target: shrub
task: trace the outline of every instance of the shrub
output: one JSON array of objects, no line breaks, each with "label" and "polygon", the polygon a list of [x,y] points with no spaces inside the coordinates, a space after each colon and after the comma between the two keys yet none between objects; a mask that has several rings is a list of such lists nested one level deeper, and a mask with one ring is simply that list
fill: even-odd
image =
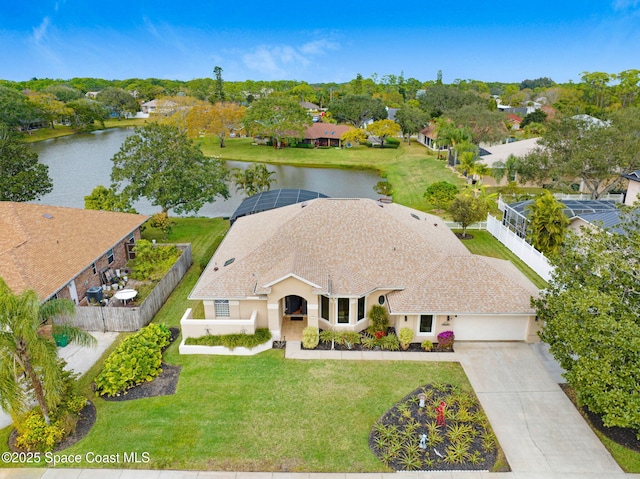
[{"label": "shrub", "polygon": [[399,341],[401,346],[404,350],[408,349],[409,346],[414,337],[414,333],[413,330],[407,327],[404,327],[400,329],[399,334]]},{"label": "shrub", "polygon": [[335,340],[338,344],[346,346],[348,349],[352,349],[353,345],[360,344],[361,340],[361,337],[359,333],[351,331],[342,331],[336,333],[336,338]]},{"label": "shrub", "polygon": [[157,246],[146,240],[138,240],[134,248],[136,256],[133,265],[131,276],[134,279],[156,281],[162,278],[173,265],[177,259],[181,255],[181,251],[175,246]]},{"label": "shrub", "polygon": [[396,351],[400,349],[400,344],[398,338],[394,334],[390,334],[380,338],[376,340],[377,344],[384,350]]},{"label": "shrub", "polygon": [[143,382],[152,380],[162,372],[161,366],[162,360],[162,349],[170,343],[171,334],[166,326],[152,323],[125,339],[109,356],[104,363],[103,370],[95,379],[96,392],[101,395],[115,396],[125,392],[132,387]]},{"label": "shrub", "polygon": [[23,425],[22,433],[16,439],[16,446],[27,451],[40,452],[52,452],[55,447],[65,436],[65,431],[60,425],[58,421],[54,421],[47,425],[41,412],[36,408],[26,414]]},{"label": "shrub", "polygon": [[243,334],[243,333],[223,335],[208,335],[195,338],[187,338],[184,344],[191,345],[214,346],[223,346],[232,350],[238,347],[245,347],[249,349],[252,349],[257,346],[265,343],[271,339],[271,332],[266,328],[257,328],[254,334]]},{"label": "shrub", "polygon": [[172,228],[172,224],[170,218],[166,212],[162,212],[154,214],[150,217],[149,221],[149,225],[154,228],[160,229],[163,233],[163,237],[165,240],[170,233]]},{"label": "shrub", "polygon": [[324,330],[319,333],[319,341],[325,343],[335,342],[337,338],[337,334],[335,331],[331,330]]},{"label": "shrub", "polygon": [[453,331],[444,331],[437,335],[438,343],[438,350],[442,351],[446,350],[450,350],[452,349],[455,337]]},{"label": "shrub", "polygon": [[319,342],[319,332],[318,328],[312,327],[305,327],[303,331],[302,342],[303,347],[307,349],[313,349],[317,347]]},{"label": "shrub", "polygon": [[400,144],[400,140],[396,138],[392,137],[387,137],[385,140],[384,147],[387,148],[399,148]]},{"label": "shrub", "polygon": [[433,344],[429,339],[425,340],[421,343],[421,346],[424,351],[432,351],[433,347]]},{"label": "shrub", "polygon": [[384,306],[380,305],[373,305],[369,311],[368,316],[370,321],[370,325],[368,329],[371,333],[373,335],[378,332],[386,333],[389,327],[389,318],[387,310]]}]

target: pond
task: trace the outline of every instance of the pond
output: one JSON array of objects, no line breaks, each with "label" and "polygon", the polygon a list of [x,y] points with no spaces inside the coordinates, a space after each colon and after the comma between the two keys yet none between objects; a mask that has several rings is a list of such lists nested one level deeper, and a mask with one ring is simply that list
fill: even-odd
[{"label": "pond", "polygon": [[[124,128],[97,131],[87,134],[63,137],[30,144],[38,154],[40,162],[49,166],[49,174],[53,181],[53,191],[41,198],[40,203],[62,206],[84,208],[84,198],[98,185],[110,186],[111,159],[119,149],[127,136],[133,133],[133,129]],[[331,197],[354,197],[377,198],[377,194],[373,191],[373,187],[379,180],[377,173],[370,170],[354,170],[319,168],[311,168],[277,165],[267,165],[268,169],[275,171],[276,182],[271,188],[299,188],[320,192]],[[227,201],[218,199],[213,203],[208,203],[197,212],[198,216],[213,217],[230,216],[244,198],[243,193],[236,193],[234,185],[230,185],[230,197]],[[133,204],[137,211],[143,214],[154,214],[160,209],[151,205],[145,198]],[[225,161],[228,168],[247,168],[251,163],[232,161]],[[256,154],[256,162],[261,161]]]}]

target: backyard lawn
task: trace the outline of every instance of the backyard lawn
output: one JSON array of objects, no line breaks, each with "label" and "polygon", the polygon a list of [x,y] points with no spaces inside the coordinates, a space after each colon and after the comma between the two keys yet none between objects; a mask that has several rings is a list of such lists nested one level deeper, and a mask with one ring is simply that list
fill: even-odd
[{"label": "backyard lawn", "polygon": [[409,145],[403,142],[398,149],[389,148],[381,149],[363,146],[341,149],[313,149],[285,148],[278,150],[272,147],[251,145],[253,139],[230,139],[225,142],[226,146],[223,150],[214,138],[205,138],[197,141],[203,152],[210,156],[219,156],[224,160],[248,161],[322,168],[375,169],[395,187],[393,197],[395,202],[426,212],[431,208],[424,199],[423,195],[428,185],[434,182],[446,180],[461,187],[465,181],[446,167],[444,160],[438,160],[433,152],[414,141]]}]

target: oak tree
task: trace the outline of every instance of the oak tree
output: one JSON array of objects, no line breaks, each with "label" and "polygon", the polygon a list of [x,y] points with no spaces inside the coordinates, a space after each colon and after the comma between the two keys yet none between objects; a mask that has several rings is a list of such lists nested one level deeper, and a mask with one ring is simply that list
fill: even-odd
[{"label": "oak tree", "polygon": [[0,201],[29,201],[37,199],[52,191],[53,185],[52,181],[48,174],[48,166],[43,164],[39,163],[37,154],[32,148],[25,144],[17,131],[0,122]]},{"label": "oak tree", "polygon": [[112,187],[132,201],[145,197],[154,205],[167,212],[171,209],[178,214],[197,211],[206,203],[215,201],[216,196],[227,198],[229,194],[226,179],[228,172],[219,158],[206,157],[198,147],[174,126],[151,123],[136,129],[135,135],[128,136],[112,160],[114,164],[111,175]]}]

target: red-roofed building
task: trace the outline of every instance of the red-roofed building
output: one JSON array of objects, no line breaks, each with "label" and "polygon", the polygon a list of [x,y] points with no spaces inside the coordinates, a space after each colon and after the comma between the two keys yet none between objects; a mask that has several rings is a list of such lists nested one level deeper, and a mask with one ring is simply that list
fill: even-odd
[{"label": "red-roofed building", "polygon": [[315,123],[307,129],[302,143],[311,144],[317,147],[329,146],[330,147],[340,147],[342,146],[340,138],[344,133],[353,129],[353,127],[348,125],[339,125],[327,123]]}]

